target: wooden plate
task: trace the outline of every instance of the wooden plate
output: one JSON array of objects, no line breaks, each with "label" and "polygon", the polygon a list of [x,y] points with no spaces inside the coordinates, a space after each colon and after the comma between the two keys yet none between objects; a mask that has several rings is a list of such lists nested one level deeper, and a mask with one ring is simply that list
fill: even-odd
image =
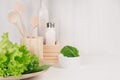
[{"label": "wooden plate", "polygon": [[18,80],[25,79],[37,76],[42,74],[47,71],[45,70],[46,71],[34,72],[36,73],[25,74],[19,77],[18,78],[13,76],[7,77],[0,77],[0,80]]}]

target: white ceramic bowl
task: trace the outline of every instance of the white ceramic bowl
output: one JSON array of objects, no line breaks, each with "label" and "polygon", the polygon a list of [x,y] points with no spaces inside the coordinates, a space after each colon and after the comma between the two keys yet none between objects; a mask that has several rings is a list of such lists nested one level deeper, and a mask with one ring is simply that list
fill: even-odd
[{"label": "white ceramic bowl", "polygon": [[61,54],[59,56],[59,63],[62,68],[74,68],[80,65],[80,57],[66,57]]}]

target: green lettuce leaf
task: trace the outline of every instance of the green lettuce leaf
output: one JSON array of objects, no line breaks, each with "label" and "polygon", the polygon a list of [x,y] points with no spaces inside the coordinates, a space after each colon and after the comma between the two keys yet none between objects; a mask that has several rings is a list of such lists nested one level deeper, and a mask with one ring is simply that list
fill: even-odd
[{"label": "green lettuce leaf", "polygon": [[79,55],[79,50],[76,48],[72,46],[64,46],[61,50],[61,52],[64,56],[69,57],[78,57]]},{"label": "green lettuce leaf", "polygon": [[17,77],[25,73],[29,73],[41,71],[41,67],[39,59],[35,54],[30,53],[24,44],[15,44],[10,41],[8,35],[8,33],[4,33],[2,36],[2,40],[0,42],[0,76],[6,77],[9,76],[17,76]]}]

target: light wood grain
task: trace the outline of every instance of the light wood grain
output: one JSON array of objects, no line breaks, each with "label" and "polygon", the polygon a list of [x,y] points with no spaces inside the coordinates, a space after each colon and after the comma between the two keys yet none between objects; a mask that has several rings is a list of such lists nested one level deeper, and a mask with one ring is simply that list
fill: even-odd
[{"label": "light wood grain", "polygon": [[25,79],[33,77],[43,74],[43,73],[47,71],[40,71],[42,72],[38,72],[27,74],[25,74],[19,77],[9,76],[11,77],[0,77],[0,80],[19,80],[23,79],[27,80]]},{"label": "light wood grain", "polygon": [[60,51],[60,46],[58,45],[51,46],[45,45],[43,45],[43,52],[46,53],[51,53],[53,52],[56,53],[54,52],[59,53]]},{"label": "light wood grain", "polygon": [[59,53],[44,53],[43,56],[46,57],[58,57]]},{"label": "light wood grain", "polygon": [[44,57],[45,60],[57,60],[59,58],[57,57]]},{"label": "light wood grain", "polygon": [[58,63],[58,60],[45,60],[46,63]]},{"label": "light wood grain", "polygon": [[[41,37],[35,37],[31,39],[32,38],[27,37],[22,39],[22,43],[25,44],[30,51],[30,52],[35,54],[40,57],[41,60],[43,57],[43,38]],[[32,46],[32,51],[31,49]]]}]

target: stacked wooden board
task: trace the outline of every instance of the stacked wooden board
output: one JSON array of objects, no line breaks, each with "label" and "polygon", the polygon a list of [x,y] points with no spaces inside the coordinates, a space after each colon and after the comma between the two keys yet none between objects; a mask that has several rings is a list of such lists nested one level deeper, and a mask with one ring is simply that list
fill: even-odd
[{"label": "stacked wooden board", "polygon": [[53,46],[43,45],[43,57],[45,62],[49,64],[57,64],[58,62],[58,57],[60,52],[59,48],[60,49],[58,44]]}]

